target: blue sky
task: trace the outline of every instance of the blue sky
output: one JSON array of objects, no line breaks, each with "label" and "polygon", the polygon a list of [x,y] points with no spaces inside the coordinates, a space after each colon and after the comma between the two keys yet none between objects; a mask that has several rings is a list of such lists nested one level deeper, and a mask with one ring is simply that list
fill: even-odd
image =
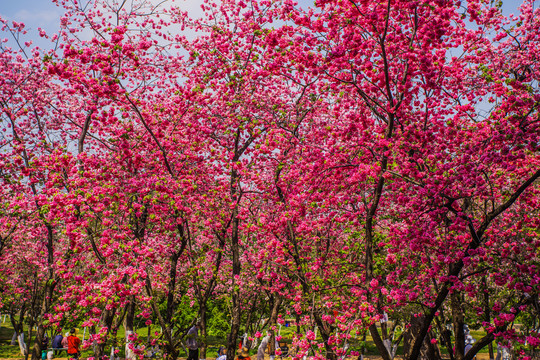
[{"label": "blue sky", "polygon": [[[26,25],[26,29],[29,33],[24,40],[32,39],[34,44],[44,48],[50,46],[50,43],[41,39],[38,35],[37,29],[42,27],[48,34],[58,31],[60,17],[64,14],[64,9],[53,4],[51,0],[0,0],[0,17],[13,21],[22,22]],[[200,6],[204,0],[174,0],[173,4],[182,8],[195,16],[203,15]],[[295,0],[304,6],[313,4],[315,0]],[[155,3],[159,3],[163,0],[149,0]],[[5,37],[5,34],[1,34],[0,38]],[[11,38],[7,44],[11,44]]]},{"label": "blue sky", "polygon": [[[33,28],[41,27],[45,28],[56,27],[59,18],[64,12],[49,0],[0,0],[0,15],[11,20],[21,21]],[[506,15],[516,11],[521,1],[519,0],[505,0],[503,3],[503,10]],[[202,2],[202,0],[177,0],[176,3],[191,10],[196,10]],[[314,0],[300,0],[299,2],[305,5],[312,4]]]},{"label": "blue sky", "polygon": [[[36,26],[46,27],[56,25],[58,18],[62,15],[62,10],[56,6],[49,0],[0,0],[0,14],[7,19],[21,21]],[[505,0],[503,3],[503,10],[506,15],[515,12],[521,1],[517,0]],[[176,1],[176,3],[185,6],[189,9],[197,9],[202,2],[201,0],[187,0],[183,1]],[[299,3],[304,4],[311,4],[314,0],[300,0]]]},{"label": "blue sky", "polygon": [[[64,8],[55,5],[51,0],[0,0],[0,16],[5,19],[24,23],[26,25],[25,29],[29,32],[25,40],[32,39],[34,44],[44,48],[50,46],[50,43],[41,39],[38,35],[37,29],[42,28],[48,33],[54,33],[59,27],[59,19],[64,13]],[[202,0],[174,0],[174,4],[183,8],[193,14],[201,14],[200,7]],[[159,4],[162,0],[149,0]],[[9,39],[8,45],[11,43],[11,39]],[[3,33],[1,37],[6,37]]]},{"label": "blue sky", "polygon": [[[53,31],[57,29],[60,17],[64,14],[64,9],[53,4],[51,0],[0,0],[0,16],[8,19],[25,23],[26,27],[36,31],[39,26],[46,30]],[[202,1],[200,0],[176,0],[174,4],[184,7],[189,11],[193,11],[197,12]]]},{"label": "blue sky", "polygon": [[23,22],[28,26],[37,29],[37,27],[50,28],[51,26],[55,28],[62,13],[61,9],[56,6],[49,0],[0,0],[0,15],[5,18],[12,20]]},{"label": "blue sky", "polygon": [[[44,28],[47,32],[54,32],[58,27],[59,19],[63,13],[63,9],[56,6],[49,0],[0,0],[0,16],[6,19],[13,20],[25,23],[26,27],[30,32],[29,37],[35,41],[40,42],[36,32],[38,27]],[[200,5],[203,0],[175,0],[174,3],[193,13],[200,13]],[[505,0],[503,3],[503,14],[508,15],[511,13],[517,13],[517,8],[521,2],[520,0]],[[297,0],[300,4],[305,6],[313,4],[314,0]]]}]

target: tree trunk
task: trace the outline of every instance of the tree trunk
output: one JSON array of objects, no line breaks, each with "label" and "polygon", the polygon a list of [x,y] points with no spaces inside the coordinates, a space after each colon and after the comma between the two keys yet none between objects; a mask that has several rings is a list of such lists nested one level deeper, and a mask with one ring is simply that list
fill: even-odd
[{"label": "tree trunk", "polygon": [[270,334],[269,347],[269,356],[275,356],[276,347],[275,332],[272,327],[276,325],[280,307],[283,300],[275,294],[273,297],[272,307],[268,323],[269,330]]},{"label": "tree trunk", "polygon": [[320,331],[324,344],[326,352],[326,359],[331,360],[337,360],[337,356],[333,350],[333,346],[328,343],[330,337],[333,330],[333,328],[326,323],[324,323],[320,315],[316,311],[314,314],[314,319]]},{"label": "tree trunk", "polygon": [[23,337],[23,327],[25,315],[25,305],[24,302],[19,312],[19,321],[16,320],[14,314],[14,310],[10,311],[10,321],[12,325],[14,330],[14,334],[10,345],[14,345],[18,342],[21,352],[21,356],[25,356],[28,351],[26,344]]},{"label": "tree trunk", "polygon": [[441,360],[442,357],[438,347],[430,342],[434,337],[433,331],[429,331],[427,337],[426,335],[422,342],[422,346],[418,355],[414,357],[411,355],[414,349],[414,345],[420,340],[418,334],[425,321],[423,317],[413,317],[411,321],[411,326],[404,335],[404,359],[414,360]]},{"label": "tree trunk", "polygon": [[173,254],[170,258],[170,262],[169,279],[167,297],[167,308],[165,318],[166,323],[170,325],[172,319],[176,308],[175,292],[176,286],[177,268],[178,260],[181,252],[178,252]]},{"label": "tree trunk", "polygon": [[451,331],[447,328],[445,323],[443,324],[445,318],[444,317],[444,313],[442,309],[441,310],[441,314],[437,317],[434,318],[436,324],[440,334],[441,343],[445,346],[448,352],[450,360],[454,360],[454,354],[453,350],[451,337],[452,335]]},{"label": "tree trunk", "polygon": [[383,360],[392,360],[392,359],[386,347],[382,338],[380,337],[378,329],[376,325],[377,324],[372,324],[369,328],[370,333],[375,344]]},{"label": "tree trunk", "polygon": [[21,355],[21,356],[25,356],[27,359],[28,351],[27,344],[25,343],[24,338],[24,333],[20,332],[22,333],[14,333],[15,336],[16,334],[16,343],[17,345],[18,343]]},{"label": "tree trunk", "polygon": [[111,348],[110,359],[114,360],[116,358],[115,353],[115,349],[116,351],[118,346],[117,335],[117,329],[113,329],[111,332]]},{"label": "tree trunk", "polygon": [[236,351],[236,346],[239,332],[240,324],[240,320],[241,310],[240,306],[239,295],[236,290],[233,290],[232,301],[232,309],[231,330],[228,336],[227,345],[227,359],[234,359]]},{"label": "tree trunk", "polygon": [[183,239],[182,246],[182,250],[175,253],[170,257],[170,262],[169,279],[167,297],[167,305],[165,317],[160,323],[163,332],[166,332],[166,342],[165,346],[168,358],[176,360],[178,356],[178,351],[175,346],[173,338],[173,330],[172,321],[177,303],[175,296],[178,258],[185,247],[185,242]]},{"label": "tree trunk", "polygon": [[126,359],[135,359],[136,357],[134,350],[130,347],[134,347],[133,341],[129,337],[134,334],[134,327],[135,305],[135,300],[134,296],[130,296],[129,303],[127,304],[126,315],[124,320],[125,338],[125,355]]},{"label": "tree trunk", "polygon": [[[43,316],[50,311],[53,295],[55,284],[53,277],[52,269],[49,269],[49,275],[48,280],[46,283],[45,288],[43,294],[43,300],[40,314],[38,320],[38,327],[34,344],[32,352],[32,360],[41,360],[41,351],[47,349],[42,349],[42,343],[43,337],[45,333],[45,328],[43,322]],[[52,259],[51,258],[48,263],[52,263]],[[48,251],[52,253],[52,249]],[[51,248],[52,246],[52,239],[51,240]],[[52,228],[51,231],[51,236],[52,237]],[[30,334],[29,336],[29,343],[30,341]],[[52,254],[49,256],[52,258]]]},{"label": "tree trunk", "polygon": [[460,293],[454,291],[451,295],[451,303],[453,324],[454,332],[455,344],[455,348],[454,355],[456,360],[463,360],[464,356],[465,341],[464,330],[464,318],[463,311],[461,305]]},{"label": "tree trunk", "polygon": [[[487,282],[485,274],[482,278],[482,282],[483,300],[483,305],[485,317],[485,321],[489,323],[491,322],[490,315],[491,307],[490,309],[489,300],[489,292],[487,288]],[[494,354],[493,345],[491,341],[488,345],[490,359],[493,360],[494,358]]]},{"label": "tree trunk", "polygon": [[200,304],[199,313],[200,311],[200,328],[201,336],[203,340],[200,345],[199,350],[199,359],[206,359],[207,343],[206,338],[207,340],[207,312],[206,303],[202,304]]},{"label": "tree trunk", "polygon": [[[51,225],[47,224],[45,226],[47,230],[47,253],[48,275],[43,292],[43,297],[40,314],[37,318],[38,328],[32,354],[32,360],[41,360],[41,348],[43,337],[45,330],[43,323],[43,316],[49,312],[51,307],[53,297],[54,289],[56,285],[56,282],[54,278],[54,271],[53,267],[54,263],[53,250],[54,252],[53,242],[54,238],[53,233],[53,229]],[[29,344],[30,342],[30,334],[29,336]]]},{"label": "tree trunk", "polygon": [[105,335],[105,338],[94,346],[94,355],[96,359],[102,359],[106,354],[105,349],[110,332],[114,317],[116,312],[115,308],[109,310],[105,309],[102,314],[100,324],[100,328],[106,327],[107,331]]},{"label": "tree trunk", "polygon": [[[30,321],[28,325],[28,338],[26,343],[29,344],[31,343],[33,334],[33,330],[35,323],[35,322],[32,316],[30,316]],[[27,349],[25,356],[25,360],[28,360],[29,356],[32,354],[32,358],[33,356],[33,350],[31,354],[28,348],[28,345],[24,344]],[[40,353],[40,357],[41,359],[41,355]]]},{"label": "tree trunk", "polygon": [[135,300],[134,296],[130,296],[129,302],[128,302],[127,306],[126,315],[124,321],[124,327],[126,331],[131,331],[133,334],[134,330],[134,320],[136,304],[135,305]]},{"label": "tree trunk", "polygon": [[172,331],[169,324],[166,321],[161,314],[160,310],[156,302],[156,296],[154,293],[150,279],[150,276],[147,276],[146,281],[146,289],[149,296],[151,297],[150,304],[153,310],[154,314],[157,318],[162,330],[163,337],[165,341],[164,346],[167,358],[170,359],[175,360],[178,358],[179,352],[176,348],[172,335]]},{"label": "tree trunk", "polygon": [[32,352],[32,359],[42,359],[41,354],[42,350],[47,350],[42,348],[42,340],[45,333],[45,328],[40,324],[38,327],[36,334],[35,340]]},{"label": "tree trunk", "polygon": [[250,333],[253,334],[252,330],[254,330],[251,327],[253,314],[256,308],[258,296],[255,296],[253,302],[249,308],[249,310],[246,317],[245,327],[245,331],[248,335],[248,337]]},{"label": "tree trunk", "polygon": [[425,340],[426,352],[426,359],[429,360],[442,360],[442,356],[439,348],[437,344],[432,344],[431,340],[436,338],[434,333],[430,330],[428,334],[428,336]]},{"label": "tree trunk", "polygon": [[[413,349],[413,345],[417,340],[418,334],[421,327],[422,319],[421,317],[413,317],[410,324],[410,328],[406,332],[404,335],[404,344],[403,351],[405,360],[406,359],[412,360],[411,354]],[[422,358],[421,356],[416,358],[418,359]]]},{"label": "tree trunk", "polygon": [[494,355],[493,344],[491,341],[488,346],[489,354],[489,356],[490,360],[494,360]]},{"label": "tree trunk", "polygon": [[236,283],[236,279],[240,274],[241,269],[239,249],[239,226],[238,209],[236,206],[232,215],[233,219],[231,239],[232,265],[232,309],[231,330],[228,337],[227,348],[227,359],[234,359],[236,344],[240,327],[241,309],[240,288]]}]

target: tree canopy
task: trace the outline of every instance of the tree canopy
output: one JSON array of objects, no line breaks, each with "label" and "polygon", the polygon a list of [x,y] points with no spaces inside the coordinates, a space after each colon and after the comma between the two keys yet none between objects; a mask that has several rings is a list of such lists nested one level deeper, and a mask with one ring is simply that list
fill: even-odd
[{"label": "tree canopy", "polygon": [[[38,328],[31,358],[40,359],[41,339],[49,327],[77,325],[89,328],[96,358],[106,357],[106,347],[123,321],[132,330],[135,317],[162,327],[159,341],[167,358],[177,359],[188,330],[199,318],[203,340],[211,327],[226,337],[231,359],[242,329],[253,335],[294,317],[298,326],[292,343],[298,355],[333,360],[346,353],[350,335],[369,332],[383,360],[394,358],[393,344],[404,341],[403,359],[440,358],[440,347],[445,347],[453,360],[468,360],[493,341],[513,344],[523,359],[540,346],[539,260],[540,196],[540,15],[537,1],[524,1],[516,15],[504,17],[499,4],[488,1],[318,0],[307,9],[290,0],[240,0],[204,1],[202,18],[191,18],[178,3],[143,1],[53,1],[66,10],[57,33],[39,32],[52,45],[42,49],[24,41],[26,25],[1,19],[3,37],[15,38],[0,47],[0,246],[1,312],[30,318]],[[465,355],[464,323],[486,331]],[[403,329],[401,337],[393,336],[397,326]]]}]

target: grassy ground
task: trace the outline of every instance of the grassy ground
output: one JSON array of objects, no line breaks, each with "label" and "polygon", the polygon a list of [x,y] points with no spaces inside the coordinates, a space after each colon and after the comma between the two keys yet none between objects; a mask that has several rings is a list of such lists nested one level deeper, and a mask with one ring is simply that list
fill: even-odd
[{"label": "grassy ground", "polygon": [[[7,359],[22,358],[18,345],[10,345],[11,339],[13,334],[13,330],[10,323],[0,323],[0,359]],[[216,357],[219,346],[224,344],[224,340],[209,336],[207,339],[208,346],[207,355],[207,359],[211,359]],[[370,359],[377,359],[377,350],[370,336],[366,337],[366,353],[370,355]],[[283,327],[281,330],[282,341],[289,342],[295,329],[288,327]],[[359,351],[361,346],[360,339],[353,339],[350,342],[350,349]],[[148,329],[145,327],[137,330],[139,337],[145,340],[148,334]],[[478,340],[486,334],[482,331],[476,331],[472,330],[471,335]],[[487,359],[488,348],[486,346],[480,353],[478,359]],[[92,356],[92,348],[82,352],[81,357],[86,358]],[[122,327],[118,331],[117,337],[119,340],[124,339],[125,333]],[[120,353],[117,356],[124,358],[124,347],[122,343],[119,349]],[[79,329],[77,336],[82,339],[83,335],[83,331]],[[153,336],[155,331],[159,331],[159,327],[155,326],[151,330]],[[398,349],[398,355],[403,351],[401,345]],[[185,358],[186,354],[181,350],[180,356]],[[64,351],[59,359],[67,357]],[[446,349],[441,347],[442,354],[446,353]],[[106,352],[110,352],[110,346],[108,346]],[[33,340],[29,347],[33,347]],[[28,344],[28,338],[25,339]],[[251,354],[255,354],[254,350]]]},{"label": "grassy ground", "polygon": [[[10,344],[14,331],[10,323],[0,323],[0,359],[5,359],[24,358],[20,353],[18,342],[15,346]],[[223,340],[210,336],[207,339],[208,343],[207,358],[217,357],[217,351],[220,345],[224,344],[224,340]],[[140,338],[146,340],[148,335],[148,327],[144,327],[136,330],[136,331]],[[117,338],[121,343],[125,337],[125,331],[123,327],[120,327],[117,334]],[[92,357],[92,350],[91,348],[81,352],[81,358]],[[117,354],[120,358],[124,358],[124,342],[119,347],[119,353]],[[27,337],[29,333],[25,333],[25,340],[30,349],[33,347],[33,338],[30,344]],[[151,328],[151,337],[155,336],[155,331],[159,331],[159,327],[155,326]],[[82,340],[83,338],[83,331],[79,328],[76,335]],[[66,358],[66,352],[64,351],[58,359]],[[110,351],[110,346],[109,345],[106,350],[107,355]],[[181,349],[181,356],[184,355]],[[66,328],[63,332],[64,334],[67,330]],[[47,335],[51,338],[51,333]],[[35,336],[35,332],[33,332],[33,336]],[[88,338],[88,334],[86,334],[86,338]]]}]

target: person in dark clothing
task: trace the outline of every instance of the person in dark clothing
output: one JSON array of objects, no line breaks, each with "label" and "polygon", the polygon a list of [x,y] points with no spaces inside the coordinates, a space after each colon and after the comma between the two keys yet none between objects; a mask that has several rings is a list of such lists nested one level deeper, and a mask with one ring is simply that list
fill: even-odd
[{"label": "person in dark clothing", "polygon": [[61,354],[62,350],[58,350],[62,348],[62,344],[63,336],[61,335],[61,331],[58,331],[56,336],[53,339],[52,343],[52,347],[54,351],[54,356],[58,356]]},{"label": "person in dark clothing", "polygon": [[189,351],[187,360],[198,360],[198,356],[199,352],[198,350],[199,346],[198,331],[200,326],[198,322],[188,331],[187,336],[187,343],[188,349]]},{"label": "person in dark clothing", "polygon": [[41,346],[42,350],[47,350],[47,349],[49,345],[49,339],[47,335],[45,334],[44,333]]},{"label": "person in dark clothing", "polygon": [[49,345],[49,339],[47,335],[45,334],[44,334],[42,339],[41,348],[41,353],[42,359],[46,359],[47,350]]}]

